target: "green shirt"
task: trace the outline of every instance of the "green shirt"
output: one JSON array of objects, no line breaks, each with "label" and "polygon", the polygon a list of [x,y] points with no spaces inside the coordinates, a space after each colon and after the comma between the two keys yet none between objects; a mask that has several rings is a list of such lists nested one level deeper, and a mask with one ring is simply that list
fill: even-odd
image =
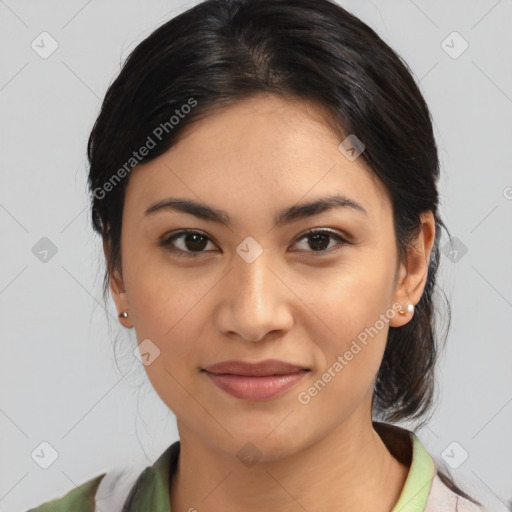
[{"label": "green shirt", "polygon": [[[398,500],[391,512],[426,512],[439,510],[438,506],[444,506],[443,510],[476,511],[482,510],[450,490],[442,483],[437,475],[434,461],[414,433],[396,426],[374,422],[374,426],[382,437],[381,431],[387,433],[383,439],[391,453],[399,459],[410,463],[408,476]],[[171,512],[169,493],[171,479],[176,469],[180,448],[180,442],[176,441],[167,448],[152,465],[144,469],[131,488],[123,507],[119,512]],[[97,490],[106,473],[102,473],[69,492],[61,498],[47,502],[26,512],[95,512],[95,498]],[[408,436],[410,446],[407,454],[403,448],[403,436]],[[398,439],[402,435],[402,442]]]}]

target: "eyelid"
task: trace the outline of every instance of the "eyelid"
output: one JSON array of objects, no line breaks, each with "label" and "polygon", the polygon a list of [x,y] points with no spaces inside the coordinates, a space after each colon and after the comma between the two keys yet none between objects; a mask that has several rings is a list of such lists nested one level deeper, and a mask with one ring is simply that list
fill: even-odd
[{"label": "eyelid", "polygon": [[[304,251],[315,256],[329,255],[339,251],[343,246],[355,244],[351,240],[350,236],[329,228],[316,227],[318,228],[311,228],[302,233],[295,238],[293,245],[297,244],[301,240],[309,236],[317,234],[327,234],[338,241],[337,247],[325,250],[315,251]],[[217,246],[217,242],[210,235],[199,229],[184,228],[163,236],[158,244],[163,247],[168,251],[174,254],[187,257],[196,257],[212,251],[205,251],[189,252],[174,248],[171,244],[172,241],[188,234],[197,234],[205,237],[210,242]],[[304,252],[299,250],[294,252]]]},{"label": "eyelid", "polygon": [[211,236],[204,232],[198,229],[184,228],[168,234],[164,235],[159,241],[159,245],[172,254],[176,254],[180,256],[191,257],[197,257],[211,251],[205,251],[189,252],[178,249],[172,246],[171,243],[172,241],[188,234],[197,234],[203,236],[207,239],[207,243],[211,241],[214,245],[219,246],[216,242]]},{"label": "eyelid", "polygon": [[314,228],[310,228],[301,234],[297,236],[296,240],[299,240],[305,237],[305,236],[320,233],[326,233],[338,237],[347,243],[351,243],[351,236],[347,233],[330,228],[324,227],[316,227]]},{"label": "eyelid", "polygon": [[[328,249],[319,251],[306,251],[304,252],[309,253],[315,257],[319,257],[323,255],[327,256],[336,253],[345,246],[354,244],[350,239],[351,237],[347,235],[339,233],[338,231],[328,228],[310,228],[305,232],[298,236],[295,241],[294,244],[308,236],[311,236],[317,234],[326,234],[330,236],[338,241],[337,245],[333,248]],[[301,251],[294,251],[297,252],[303,252]]]}]

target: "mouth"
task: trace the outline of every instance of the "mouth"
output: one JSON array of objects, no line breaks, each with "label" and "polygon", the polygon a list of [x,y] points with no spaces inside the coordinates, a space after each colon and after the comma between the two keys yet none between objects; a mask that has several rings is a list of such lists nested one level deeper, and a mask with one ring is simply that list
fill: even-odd
[{"label": "mouth", "polygon": [[296,385],[311,369],[282,361],[275,360],[267,360],[257,363],[248,363],[244,361],[228,361],[209,366],[200,370],[205,373],[215,385],[225,392],[237,398],[253,401],[266,400],[281,395]]}]

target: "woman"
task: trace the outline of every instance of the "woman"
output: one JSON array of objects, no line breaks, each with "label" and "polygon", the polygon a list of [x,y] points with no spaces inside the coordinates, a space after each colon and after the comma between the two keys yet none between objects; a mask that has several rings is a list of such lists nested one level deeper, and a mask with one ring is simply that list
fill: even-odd
[{"label": "woman", "polygon": [[136,331],[142,361],[155,391],[176,416],[180,440],[172,444],[121,497],[103,486],[105,473],[34,511],[155,511],[358,510],[387,511],[482,510],[438,466],[413,432],[392,424],[401,420],[422,421],[433,406],[434,370],[439,348],[434,331],[434,293],[442,222],[438,214],[438,158],[429,111],[406,64],[367,26],[330,0],[207,0],[164,24],[135,48],[106,95],[88,143],[93,226],[102,237],[107,266],[103,294],[110,288],[122,325]]}]

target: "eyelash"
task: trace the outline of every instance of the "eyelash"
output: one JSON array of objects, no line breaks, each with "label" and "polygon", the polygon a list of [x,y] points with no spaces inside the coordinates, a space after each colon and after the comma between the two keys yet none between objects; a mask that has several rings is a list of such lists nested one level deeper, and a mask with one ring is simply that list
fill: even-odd
[{"label": "eyelash", "polygon": [[[194,258],[209,251],[204,251],[188,252],[172,247],[171,243],[177,239],[190,234],[196,234],[205,237],[210,241],[212,241],[207,235],[200,231],[189,229],[185,229],[176,233],[169,237],[162,239],[159,245],[163,247],[168,251],[179,256],[190,257]],[[329,236],[339,242],[338,246],[335,250],[330,249],[314,251],[305,251],[310,252],[316,257],[326,253],[330,254],[338,252],[345,245],[351,245],[353,244],[339,234],[333,231],[325,229],[313,229],[305,233],[297,239],[296,243],[301,240],[314,235],[321,234]]]}]

